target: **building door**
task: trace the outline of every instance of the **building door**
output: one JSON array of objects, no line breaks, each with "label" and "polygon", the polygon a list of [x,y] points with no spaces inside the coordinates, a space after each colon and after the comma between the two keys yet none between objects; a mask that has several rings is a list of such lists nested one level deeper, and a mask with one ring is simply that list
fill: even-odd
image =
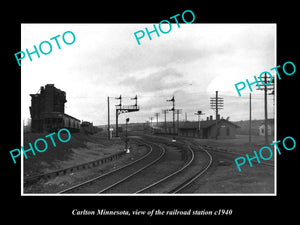
[{"label": "building door", "polygon": [[229,136],[230,136],[230,127],[227,127],[226,130],[226,135]]},{"label": "building door", "polygon": [[203,138],[207,139],[208,137],[208,129],[203,129]]}]

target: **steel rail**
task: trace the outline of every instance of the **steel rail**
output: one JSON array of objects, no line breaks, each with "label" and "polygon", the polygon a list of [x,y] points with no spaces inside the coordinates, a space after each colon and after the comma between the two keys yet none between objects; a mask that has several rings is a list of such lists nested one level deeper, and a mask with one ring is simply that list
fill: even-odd
[{"label": "steel rail", "polygon": [[190,160],[184,164],[184,166],[179,169],[180,170],[175,171],[167,176],[141,189],[134,193],[137,194],[138,194],[150,189],[151,188],[163,182],[172,177],[173,177],[185,169],[194,161],[195,157],[195,155],[193,151],[191,150],[193,149],[189,149],[191,153],[192,156]]},{"label": "steel rail", "polygon": [[[198,147],[208,155],[209,159],[209,161],[206,167],[202,170],[184,182],[180,185],[178,186],[169,193],[177,193],[182,190],[188,186],[205,173],[210,167],[212,163],[213,159],[210,153],[199,145]],[[192,150],[191,146],[189,144],[188,147]]]},{"label": "steel rail", "polygon": [[121,170],[122,169],[126,168],[134,164],[139,162],[144,159],[151,154],[153,150],[152,146],[143,141],[142,141],[144,144],[150,147],[150,149],[148,153],[142,157],[136,160],[125,165],[108,172],[104,174],[100,175],[96,177],[83,182],[58,192],[58,194],[62,194],[66,193],[71,192],[84,186],[92,183],[98,180],[116,172]]},{"label": "steel rail", "polygon": [[153,161],[143,167],[131,174],[118,181],[111,185],[99,191],[98,194],[103,193],[116,186],[126,181],[131,178],[135,175],[141,172],[147,168],[151,166],[157,162],[164,156],[166,152],[165,148],[158,144],[152,143],[153,144],[157,145],[158,147],[162,149],[160,156]]}]

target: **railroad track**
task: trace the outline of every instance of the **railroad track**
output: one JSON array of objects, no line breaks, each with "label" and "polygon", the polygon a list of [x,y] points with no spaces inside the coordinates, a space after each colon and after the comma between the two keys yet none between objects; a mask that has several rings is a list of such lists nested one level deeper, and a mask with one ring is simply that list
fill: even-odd
[{"label": "railroad track", "polygon": [[[196,146],[192,146],[189,144],[185,143],[189,150],[191,155],[191,157],[184,166],[165,177],[150,185],[136,192],[137,194],[146,193],[155,193],[159,191],[159,190],[163,190],[166,186],[169,186],[166,192],[171,194],[180,193],[184,193],[185,188],[187,187],[207,171],[211,165],[212,161],[211,155],[205,150],[200,147]],[[204,157],[208,158],[201,162],[200,158],[204,156]],[[202,165],[198,165],[200,161]]]},{"label": "railroad track", "polygon": [[[180,138],[179,137],[175,143],[171,142],[170,137],[156,137],[146,136],[138,141],[149,147],[149,150],[146,155],[134,161],[108,172],[63,190],[59,194],[77,193],[82,194],[101,194],[114,193],[123,194],[127,193],[142,194],[154,194],[167,193],[171,194],[182,193],[187,193],[191,192],[188,187],[194,182],[207,172],[213,163],[213,156],[218,158],[218,154],[237,155],[241,156],[244,154],[219,150],[206,145],[201,145],[197,142]],[[271,164],[261,162],[261,164],[268,166],[275,166]]]},{"label": "railroad track", "polygon": [[[97,193],[101,194],[108,193],[134,193],[138,194],[147,193],[176,193],[181,191],[204,173],[210,166],[212,159],[207,151],[196,147],[193,147],[186,143],[174,143],[160,139],[159,144],[151,142],[144,142],[151,150],[142,158],[124,166],[64,190],[60,192],[60,194],[73,193]],[[202,165],[200,171],[196,161],[204,154],[206,155],[205,165]],[[192,169],[192,173],[188,171]]]},{"label": "railroad track", "polygon": [[142,169],[137,171],[131,175],[120,180],[106,188],[97,193],[138,193],[146,186],[147,187],[155,185],[159,183],[158,181],[160,181],[174,175],[184,169],[193,159],[193,155],[186,151],[181,144],[170,144],[170,141],[159,141],[160,144],[152,143],[152,145],[156,145],[162,148],[162,145],[166,145],[164,148],[165,151],[163,156],[150,165]]},{"label": "railroad track", "polygon": [[146,155],[141,158],[114,170],[91,179],[81,183],[73,186],[62,191],[58,194],[75,193],[99,193],[103,192],[113,186],[121,183],[150,166],[159,160],[165,153],[165,149],[159,145],[154,149],[149,143],[143,142],[144,144],[148,146],[150,150]]},{"label": "railroad track", "polygon": [[[179,173],[183,170],[188,167],[190,163],[194,161],[194,153],[189,148],[187,152],[185,145],[177,143],[177,144],[172,143],[165,147],[166,152],[162,158],[156,163],[147,168],[139,173],[135,173],[133,179],[126,180],[122,183],[117,183],[99,193],[118,193],[122,192],[139,194],[146,190],[150,188],[158,185]],[[165,191],[159,190],[153,193],[161,193]]]},{"label": "railroad track", "polygon": [[186,188],[206,172],[212,164],[212,157],[208,151],[201,146],[178,140],[174,143],[171,142],[169,138],[158,138],[154,139],[146,136],[146,140],[140,141],[150,149],[147,154],[141,158],[121,167],[71,187],[59,192],[59,194],[77,193],[82,194],[86,193],[93,194],[122,193],[120,194],[131,193],[137,194],[186,193]]},{"label": "railroad track", "polygon": [[[197,146],[197,147],[189,145],[189,147],[192,151],[192,148],[197,149],[199,150],[194,151],[198,158],[199,156],[199,152],[202,151],[207,158],[206,162],[201,170],[199,170],[195,173],[192,176],[172,190],[171,191],[170,193],[184,193],[186,188],[190,185],[207,171],[210,167],[213,161],[213,159],[211,155],[208,151],[204,149],[200,146]],[[193,163],[197,163],[197,159],[196,161]],[[196,166],[197,168],[197,165]]]},{"label": "railroad track", "polygon": [[158,162],[164,157],[166,153],[166,149],[162,146],[157,144],[152,143],[161,149],[162,150],[160,155],[156,158],[148,163],[148,161],[146,165],[121,179],[113,183],[109,186],[97,192],[98,194],[109,193],[131,193],[131,191],[129,190],[135,189],[138,184],[135,180],[134,178],[141,173],[144,173],[145,171],[146,170]]}]

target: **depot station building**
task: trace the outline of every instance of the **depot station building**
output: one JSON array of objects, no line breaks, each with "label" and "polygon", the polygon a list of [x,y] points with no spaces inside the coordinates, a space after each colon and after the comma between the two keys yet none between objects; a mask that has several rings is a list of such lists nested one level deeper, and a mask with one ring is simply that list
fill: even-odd
[{"label": "depot station building", "polygon": [[158,126],[152,126],[152,130],[154,134],[174,134],[185,137],[190,137],[208,139],[217,137],[221,139],[228,139],[236,137],[236,129],[240,127],[230,121],[222,118],[218,118],[217,124],[215,119],[213,119],[213,115],[199,122],[197,121],[192,121],[180,122],[180,124],[176,124],[175,129],[175,133],[174,131],[173,124],[169,122],[165,124],[163,122]]}]

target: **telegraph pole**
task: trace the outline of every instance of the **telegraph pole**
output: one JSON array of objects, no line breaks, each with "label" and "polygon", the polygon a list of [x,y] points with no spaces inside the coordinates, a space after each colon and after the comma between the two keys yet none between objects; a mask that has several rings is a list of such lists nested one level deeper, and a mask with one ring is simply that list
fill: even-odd
[{"label": "telegraph pole", "polygon": [[249,147],[251,147],[251,143],[252,139],[251,141],[252,135],[251,137],[252,133],[251,135],[252,125],[252,117],[251,112],[252,114],[251,109],[252,111],[251,102],[251,92],[249,95]]},{"label": "telegraph pole", "polygon": [[110,106],[109,95],[107,98],[108,112],[108,124],[107,128],[108,136],[108,140],[110,140],[111,139],[110,134]]},{"label": "telegraph pole", "polygon": [[167,132],[167,128],[166,115],[169,110],[162,110],[162,111],[164,114],[164,123],[165,135]]},{"label": "telegraph pole", "polygon": [[[218,91],[216,91],[216,109],[215,107],[216,115],[216,125],[218,128],[218,114],[219,116],[218,111]],[[217,140],[217,135],[216,138]]]},{"label": "telegraph pole", "polygon": [[265,130],[264,128],[265,134],[265,144],[267,145],[269,144],[268,139],[268,117],[267,100],[268,90],[273,90],[273,93],[270,94],[274,94],[274,79],[271,75],[270,79],[268,76],[267,78],[267,73],[265,73],[263,79],[264,77],[264,82],[263,80],[264,85],[264,89],[261,89],[259,86],[257,90],[264,90],[264,112],[265,120],[264,125],[265,123]]},{"label": "telegraph pole", "polygon": [[218,138],[218,131],[219,133],[218,122],[219,118],[217,117],[219,116],[218,111],[222,109],[223,109],[224,99],[222,97],[218,97],[218,91],[216,91],[216,97],[211,97],[210,100],[211,109],[213,109],[216,113],[216,141]]},{"label": "telegraph pole", "polygon": [[[268,142],[268,121],[267,106],[267,85],[265,85],[264,88],[264,99],[265,105],[264,103],[265,113],[265,143],[267,146]],[[264,81],[266,84],[266,75],[265,73]]]},{"label": "telegraph pole", "polygon": [[179,127],[179,114],[183,113],[182,112],[182,109],[176,109],[177,119],[177,133],[178,135]]}]

